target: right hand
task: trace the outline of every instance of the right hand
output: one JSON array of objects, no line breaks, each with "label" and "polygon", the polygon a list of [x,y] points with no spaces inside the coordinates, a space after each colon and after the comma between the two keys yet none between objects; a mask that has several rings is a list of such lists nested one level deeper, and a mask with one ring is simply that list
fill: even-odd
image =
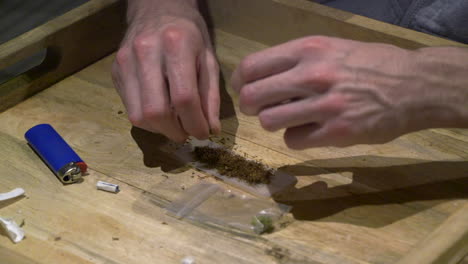
[{"label": "right hand", "polygon": [[285,129],[284,138],[286,145],[293,149],[302,149],[314,147],[333,146],[343,147],[358,144],[383,144],[404,134],[428,128],[451,127],[468,127],[468,77],[468,50],[459,48],[427,48],[413,51],[386,44],[376,43],[368,43],[344,39],[319,36],[310,36],[288,42],[250,55],[242,60],[232,77],[232,88],[240,93],[239,107],[243,114],[257,116],[263,128],[269,131]]},{"label": "right hand", "polygon": [[219,67],[215,57],[206,26],[196,6],[196,1],[180,0],[142,0],[138,1],[129,1],[128,21],[129,25],[126,35],[117,54],[112,67],[112,76],[118,92],[127,110],[129,119],[134,126],[153,132],[160,133],[177,142],[184,142],[188,136],[193,136],[199,139],[206,139],[210,133],[219,133],[221,129],[219,118],[219,107],[220,103],[219,88]]}]

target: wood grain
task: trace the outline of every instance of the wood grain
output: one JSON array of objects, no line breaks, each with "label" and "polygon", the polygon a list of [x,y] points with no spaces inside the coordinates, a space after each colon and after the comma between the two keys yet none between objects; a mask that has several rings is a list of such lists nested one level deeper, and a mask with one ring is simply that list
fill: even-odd
[{"label": "wood grain", "polygon": [[[64,187],[50,172],[22,140],[1,134],[0,144],[4,150],[1,155],[2,182],[1,191],[17,186],[22,186],[26,191],[26,197],[1,209],[1,214],[11,217],[19,222],[24,219],[27,238],[15,246],[5,236],[0,237],[1,252],[7,250],[8,256],[20,255],[34,260],[38,263],[154,263],[155,258],[160,263],[177,263],[188,254],[206,263],[219,263],[223,261],[230,263],[255,263],[254,259],[267,263],[272,263],[267,256],[263,256],[262,251],[269,246],[260,243],[254,244],[255,239],[244,239],[194,225],[184,221],[178,221],[166,216],[163,209],[152,198],[152,194],[92,170],[83,183]],[[118,183],[122,190],[118,195],[97,191],[95,185],[98,180]],[[201,237],[216,244],[199,247]],[[21,167],[15,166],[10,162],[20,159],[24,161]],[[228,247],[228,252],[217,252]]]},{"label": "wood grain", "polygon": [[[184,256],[191,255],[203,263],[393,263],[398,260],[466,203],[468,187],[466,153],[467,146],[466,131],[430,130],[401,138],[389,144],[374,146],[360,146],[345,149],[323,148],[297,152],[288,150],[281,140],[281,133],[264,133],[256,120],[239,113],[234,94],[229,88],[223,104],[223,112],[228,113],[223,120],[223,137],[236,144],[235,151],[258,157],[265,163],[297,176],[299,183],[277,200],[294,206],[291,215],[293,223],[279,232],[260,237],[242,235],[233,230],[223,230],[207,224],[175,220],[165,215],[163,207],[183,192],[182,187],[187,188],[198,182],[200,173],[186,168],[163,150],[169,143],[162,137],[131,127],[119,98],[113,88],[109,73],[112,56],[103,60],[64,80],[0,115],[2,146],[4,150],[0,165],[6,176],[1,179],[4,189],[20,186],[26,189],[29,197],[2,209],[0,213],[25,219],[28,238],[17,246],[12,245],[6,237],[0,237],[0,246],[41,263],[49,263],[53,260],[72,260],[76,262],[143,263],[153,260],[157,263],[179,263]],[[22,134],[31,126],[44,122],[51,123],[66,139],[90,166],[91,172],[83,184],[63,187],[25,144]],[[219,31],[217,49],[224,68],[228,72],[245,53],[262,48],[261,44]],[[119,183],[123,191],[116,195],[95,191],[94,184],[98,179]],[[209,243],[199,241],[203,236]],[[68,97],[71,92],[76,93],[73,98]]]},{"label": "wood grain", "polygon": [[456,264],[463,260],[464,256],[468,253],[468,205],[467,205],[451,216],[440,226],[424,240],[420,242],[418,246],[396,264],[410,264],[414,263],[429,264]]}]

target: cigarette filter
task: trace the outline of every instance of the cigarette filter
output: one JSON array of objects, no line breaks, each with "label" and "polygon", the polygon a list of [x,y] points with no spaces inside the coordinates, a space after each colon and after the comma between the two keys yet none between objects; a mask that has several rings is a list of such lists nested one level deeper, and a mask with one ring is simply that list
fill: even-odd
[{"label": "cigarette filter", "polygon": [[119,188],[119,186],[115,184],[109,183],[102,181],[98,181],[96,187],[97,185],[97,189],[110,192],[116,193],[120,191]]}]

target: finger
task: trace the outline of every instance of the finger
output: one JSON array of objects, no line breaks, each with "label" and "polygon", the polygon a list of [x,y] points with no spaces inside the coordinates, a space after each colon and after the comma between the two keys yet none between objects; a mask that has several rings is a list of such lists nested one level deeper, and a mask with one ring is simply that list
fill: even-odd
[{"label": "finger", "polygon": [[183,142],[187,137],[187,135],[180,125],[177,118],[176,114],[172,111],[170,103],[169,95],[162,69],[160,56],[157,47],[152,45],[147,47],[140,47],[135,51],[138,62],[137,65],[137,72],[139,81],[141,88],[140,97],[142,112],[146,127],[150,127],[152,131],[162,133],[172,140],[179,142]]},{"label": "finger", "polygon": [[333,118],[340,114],[343,110],[344,105],[344,101],[341,97],[326,95],[325,96],[315,97],[311,97],[271,107],[260,112],[259,117],[260,122],[263,128],[269,131],[275,131],[284,128],[289,128],[301,126],[306,124],[315,123],[319,124],[324,123],[328,120]]},{"label": "finger", "polygon": [[129,48],[125,47],[121,47],[117,53],[116,58],[112,67],[112,76],[118,92],[127,110],[129,119],[134,126],[141,127],[143,118],[141,108],[141,104],[139,92],[139,83],[137,79],[135,65],[135,58]]},{"label": "finger", "polygon": [[283,73],[282,73],[245,85],[240,92],[240,110],[247,115],[256,115],[263,109],[273,105],[277,105],[289,100],[306,97],[311,90],[302,88],[295,80],[297,77],[294,71],[288,71]]},{"label": "finger", "polygon": [[166,68],[169,81],[171,102],[182,124],[183,129],[190,135],[192,135],[199,139],[206,139],[209,135],[209,129],[208,122],[204,115],[200,100],[200,95],[198,89],[196,57],[194,52],[188,47],[177,50],[181,52],[173,52],[175,47],[171,47],[166,58]]},{"label": "finger", "polygon": [[326,136],[324,131],[320,125],[315,123],[311,123],[303,126],[289,128],[285,131],[284,136],[284,140],[287,146],[292,149],[300,150],[312,147],[318,147],[327,145],[328,142],[325,142]]},{"label": "finger", "polygon": [[290,47],[294,46],[290,43],[286,43],[250,55],[243,59],[234,72],[231,78],[231,84],[233,89],[238,92],[240,91],[243,85],[273,75],[286,71],[294,67],[298,62],[300,58],[294,53]]},{"label": "finger", "polygon": [[219,119],[220,107],[219,75],[219,68],[216,59],[212,53],[207,51],[205,54],[202,54],[200,59],[199,80],[199,87],[200,97],[201,103],[205,117],[208,119],[208,123],[210,128],[210,132],[215,134],[219,134],[221,130],[221,124]]},{"label": "finger", "polygon": [[354,133],[351,128],[350,124],[342,121],[333,120],[321,125],[315,123],[287,129],[284,135],[285,144],[292,149],[304,149],[314,147],[334,146],[341,147],[349,146],[360,142],[353,142],[354,138],[353,137]]}]

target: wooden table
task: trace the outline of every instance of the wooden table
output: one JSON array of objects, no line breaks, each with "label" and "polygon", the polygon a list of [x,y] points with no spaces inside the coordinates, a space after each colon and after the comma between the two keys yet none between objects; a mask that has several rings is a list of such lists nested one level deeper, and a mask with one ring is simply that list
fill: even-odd
[{"label": "wooden table", "polygon": [[[0,193],[20,186],[26,190],[26,196],[9,203],[0,203],[0,216],[25,222],[26,240],[14,245],[6,236],[0,236],[0,263],[179,263],[185,256],[193,256],[197,263],[304,263],[379,264],[395,263],[429,235],[451,215],[468,203],[468,131],[459,129],[427,130],[410,134],[383,145],[363,145],[346,148],[320,148],[293,152],[284,145],[281,133],[265,133],[256,119],[242,115],[238,110],[237,97],[227,85],[223,89],[222,117],[223,132],[214,141],[224,138],[228,147],[235,143],[237,151],[260,157],[264,163],[296,176],[299,183],[275,200],[294,206],[289,217],[294,220],[285,228],[272,234],[257,236],[186,220],[178,220],[165,214],[164,207],[199,181],[204,174],[184,167],[161,149],[169,143],[163,137],[132,127],[128,121],[125,110],[112,84],[109,71],[114,56],[110,55],[25,100],[26,96],[46,87],[115,48],[123,28],[90,27],[97,14],[111,17],[110,22],[121,21],[122,4],[112,0],[93,1],[46,25],[50,30],[35,31],[0,48],[0,68],[39,49],[57,44],[68,67],[48,67],[46,72],[35,70],[0,86],[1,105],[16,105],[0,113]],[[243,56],[284,40],[307,34],[323,34],[387,42],[410,48],[432,45],[462,45],[456,43],[400,28],[300,0],[287,1],[257,0],[253,1],[213,0],[208,2],[216,35],[216,46],[225,79]],[[83,183],[63,186],[24,141],[23,135],[26,130],[39,123],[51,123],[88,164],[91,170]],[[82,45],[85,54],[77,54],[67,41],[72,33],[66,28],[73,28],[73,33],[90,30],[90,40],[105,31],[113,36],[108,39],[96,38],[97,45]],[[95,186],[98,179],[119,184],[122,192],[115,194],[97,191]],[[277,31],[254,31],[268,24]],[[252,13],[264,10],[255,17],[257,23],[252,27]]]}]

